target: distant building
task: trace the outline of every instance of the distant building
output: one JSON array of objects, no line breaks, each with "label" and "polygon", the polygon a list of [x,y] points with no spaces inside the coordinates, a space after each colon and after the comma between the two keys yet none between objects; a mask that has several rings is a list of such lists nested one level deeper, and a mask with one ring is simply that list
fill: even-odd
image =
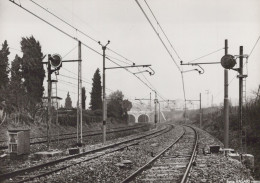
[{"label": "distant building", "polygon": [[72,109],[72,102],[68,91],[67,96],[67,98],[65,100],[65,108],[68,109]]}]

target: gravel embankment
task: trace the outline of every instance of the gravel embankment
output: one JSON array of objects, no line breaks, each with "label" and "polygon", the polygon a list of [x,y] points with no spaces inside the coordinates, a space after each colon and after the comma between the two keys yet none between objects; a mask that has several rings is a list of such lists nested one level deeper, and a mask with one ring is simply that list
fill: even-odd
[{"label": "gravel embankment", "polygon": [[209,134],[197,128],[199,133],[198,153],[196,160],[196,164],[191,171],[190,182],[206,182],[210,183],[221,182],[226,182],[226,180],[233,181],[243,181],[247,180],[249,182],[252,178],[249,170],[244,167],[239,161],[225,156],[221,154],[211,154],[203,155],[203,148],[209,149],[209,145],[219,145],[223,148],[223,144],[220,141],[213,137]]},{"label": "gravel embankment", "polygon": [[[40,178],[40,179],[32,181],[33,182],[89,182],[119,182],[125,178],[147,162],[154,156],[161,151],[171,143],[177,137],[183,133],[182,129],[184,128],[178,126],[171,131],[161,136],[151,139],[142,142],[135,146],[132,146],[126,149],[103,156],[97,159],[86,162],[80,164],[66,169],[62,171],[52,175]],[[131,162],[129,164],[125,164],[121,163],[125,160],[129,160]]]},{"label": "gravel embankment", "polygon": [[[55,150],[59,150],[62,151],[62,154],[58,156],[52,157],[45,157],[41,159],[35,159],[33,154],[32,152],[36,152],[43,151],[47,149],[46,144],[40,144],[32,145],[31,147],[31,155],[29,155],[29,158],[25,159],[11,160],[11,159],[7,157],[7,158],[0,159],[0,174],[12,171],[19,169],[28,167],[43,163],[60,158],[64,156],[68,155],[67,148],[71,147],[71,145],[76,143],[75,139],[68,139],[68,140],[57,142],[51,144],[51,147],[55,147]],[[150,127],[146,127],[142,128],[126,131],[107,134],[107,144],[109,144],[117,142],[123,139],[130,138],[131,138],[137,134],[148,130],[149,128]],[[85,142],[83,147],[82,148],[89,150],[99,148],[97,147],[102,147],[102,135],[96,135],[98,136],[88,137],[83,141]]]}]

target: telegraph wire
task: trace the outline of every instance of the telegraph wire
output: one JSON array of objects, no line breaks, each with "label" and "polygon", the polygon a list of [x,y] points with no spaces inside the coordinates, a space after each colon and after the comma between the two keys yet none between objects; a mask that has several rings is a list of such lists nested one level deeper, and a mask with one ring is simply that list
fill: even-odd
[{"label": "telegraph wire", "polygon": [[250,57],[256,46],[260,38],[260,36],[259,36],[251,51],[250,52],[250,53],[248,57]]},{"label": "telegraph wire", "polygon": [[77,88],[77,84],[70,82],[60,79],[57,81],[60,81],[62,83],[66,83],[72,85],[73,85],[73,87]]},{"label": "telegraph wire", "polygon": [[[98,41],[92,37],[80,30],[66,21],[53,13],[53,12],[50,11],[46,8],[45,8],[38,3],[34,2],[36,1],[30,0],[32,2],[36,5],[52,15],[64,23],[72,28],[76,31],[82,34],[90,39],[95,42],[98,43]],[[117,52],[109,48],[106,48],[115,54],[123,58],[127,61],[131,63],[134,63],[128,59]]]},{"label": "telegraph wire", "polygon": [[[81,41],[78,38],[74,37],[68,33],[64,31],[56,26],[52,24],[46,20],[37,15],[29,10],[25,8],[21,5],[17,4],[14,0],[8,0],[24,10],[36,17],[49,25],[62,33],[67,36],[76,41]],[[102,56],[102,54],[96,50],[89,46],[83,42],[80,43],[83,45],[94,52],[101,56]]]},{"label": "telegraph wire", "polygon": [[63,92],[67,92],[75,94],[78,94],[72,91],[69,91],[61,89],[56,89],[59,91]]},{"label": "telegraph wire", "polygon": [[61,21],[77,31],[78,32],[79,32],[87,37],[93,41],[97,43],[98,43],[98,41],[92,37],[86,34],[69,23],[56,15],[50,11],[39,4],[32,0],[29,0],[32,2],[36,5],[49,13]]},{"label": "telegraph wire", "polygon": [[66,32],[60,29],[47,21],[34,13],[29,10],[25,8],[20,4],[20,5],[15,2],[15,0],[8,0],[24,10],[36,17],[49,25],[58,30],[69,37],[75,40],[76,40],[78,39],[72,36]]},{"label": "telegraph wire", "polygon": [[[75,77],[67,76],[62,74],[58,74],[61,76],[72,79],[77,80],[79,79],[77,78],[73,78]],[[93,83],[87,82],[89,81],[81,80],[84,82],[91,85]]]},{"label": "telegraph wire", "polygon": [[[31,14],[37,18],[41,20],[49,25],[62,33],[67,36],[76,41],[81,41],[78,38],[74,37],[68,33],[59,28],[46,20],[37,15],[31,11],[27,9],[20,4],[20,5],[13,0],[8,0],[17,6],[21,8],[27,12]],[[81,44],[94,52],[101,56],[104,56],[101,53],[89,46],[83,42],[81,42]],[[153,89],[137,76],[126,68],[123,68],[132,74],[137,78],[144,84],[153,91],[156,91]],[[160,39],[164,45],[166,49],[170,55],[174,62],[178,68],[180,71],[180,69],[173,57],[170,53],[163,41],[161,39],[159,35],[158,35]],[[118,64],[114,61],[107,57],[106,58],[115,64],[121,67],[122,66]],[[148,18],[149,22],[151,21]],[[160,95],[157,96],[159,96],[163,99]]]},{"label": "telegraph wire", "polygon": [[208,56],[215,53],[220,51],[224,49],[225,48],[222,48],[218,49],[214,51],[202,56],[192,60],[187,63],[191,63],[200,59]]},{"label": "telegraph wire", "polygon": [[106,53],[107,56],[122,63],[124,63],[128,65],[132,65],[133,64],[128,64],[130,63],[124,61],[111,56],[107,54]]},{"label": "telegraph wire", "polygon": [[61,58],[64,58],[68,55],[79,46],[77,45],[74,47]]},{"label": "telegraph wire", "polygon": [[[158,92],[156,91],[158,90],[156,90],[151,87],[139,77],[135,74],[133,72],[129,71],[130,70],[126,68],[122,68],[124,69],[128,72],[135,76],[135,77],[139,80],[146,86],[151,90],[154,91]],[[106,58],[116,65],[120,67],[123,67],[121,65],[112,60],[108,57],[106,57]],[[159,97],[164,100],[162,96],[158,94]]]},{"label": "telegraph wire", "polygon": [[[31,14],[48,24],[54,28],[58,30],[69,37],[77,41],[80,41],[75,37],[71,36],[71,35],[55,26],[44,19],[40,17],[34,13],[28,10],[22,6],[17,4],[14,0],[8,0],[10,1],[16,5],[20,7]],[[84,43],[85,42],[81,42],[82,44],[83,45],[90,49],[101,56],[102,56],[102,54],[92,48]],[[127,60],[126,58],[114,51],[110,49],[112,51],[118,55],[119,55]],[[107,57],[109,60],[118,65],[120,66],[122,66],[113,61],[109,58]],[[73,28],[77,30],[79,29]],[[135,76],[132,72],[131,73]],[[139,78],[140,81],[140,78],[136,76],[138,78]],[[51,12],[49,11],[48,11],[49,13]],[[52,15],[54,15],[53,12]],[[57,17],[56,14],[55,17]],[[144,83],[143,80],[142,82]],[[43,9],[45,9],[44,7]],[[127,68],[126,70],[128,70]]]},{"label": "telegraph wire", "polygon": [[[246,65],[248,61],[256,46],[260,38],[260,36],[259,36],[253,47],[250,52],[246,61],[243,66],[245,66],[245,63]],[[228,85],[232,83],[232,82],[236,76],[234,76],[228,84]]]},{"label": "telegraph wire", "polygon": [[134,62],[128,59],[122,55],[115,51],[114,51],[108,47],[107,50],[108,50],[121,57],[124,58],[124,59],[132,64],[134,63]]},{"label": "telegraph wire", "polygon": [[[63,75],[64,74],[59,74],[60,76],[68,78],[75,80],[77,80],[79,79],[74,77]],[[83,80],[81,81],[90,85],[92,85],[92,83],[88,81]],[[115,91],[114,90],[107,88],[105,88],[111,92]],[[72,72],[71,71],[71,73],[72,73]],[[75,83],[75,85],[76,85],[76,84]]]}]

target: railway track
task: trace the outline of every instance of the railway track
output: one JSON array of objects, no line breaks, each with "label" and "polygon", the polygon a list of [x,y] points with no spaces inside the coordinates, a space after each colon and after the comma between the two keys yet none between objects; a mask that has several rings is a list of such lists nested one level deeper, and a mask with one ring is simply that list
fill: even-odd
[{"label": "railway track", "polygon": [[122,181],[122,183],[133,182],[152,182],[156,183],[161,182],[180,182],[182,183],[187,182],[189,173],[196,154],[197,145],[198,137],[197,133],[195,129],[191,127],[185,126],[185,130],[183,134],[179,138],[173,142],[166,148],[153,158],[147,163],[134,172],[132,174]]},{"label": "railway track", "polygon": [[[62,134],[58,136],[59,135],[51,136],[54,138],[50,139],[50,142],[62,141],[71,139],[75,139],[77,138],[76,133],[65,133],[67,134]],[[108,130],[107,133],[108,134],[116,132],[123,132],[125,131],[139,129],[145,127],[143,126],[147,126],[144,124],[139,124],[141,125],[136,125],[132,127],[123,127],[113,128]],[[40,144],[47,143],[46,135],[41,137],[34,137],[30,138],[30,145]],[[102,135],[102,131],[101,130],[91,131],[90,130],[88,131],[83,132],[83,137],[88,137],[98,135]],[[8,148],[8,146],[6,145],[2,145],[1,147],[0,145],[0,150],[3,150]],[[0,141],[0,143],[8,143],[5,141]],[[38,140],[40,139],[45,139],[43,140]]]},{"label": "railway track", "polygon": [[146,132],[135,137],[130,139],[124,140],[123,141],[108,145],[92,150],[87,151],[76,155],[67,156],[59,159],[27,168],[14,171],[3,174],[0,174],[0,181],[11,182],[24,182],[44,176],[52,174],[78,164],[95,159],[110,153],[124,149],[137,144],[148,139],[154,138],[161,135],[166,133],[173,129],[172,124],[162,129],[153,131]]}]

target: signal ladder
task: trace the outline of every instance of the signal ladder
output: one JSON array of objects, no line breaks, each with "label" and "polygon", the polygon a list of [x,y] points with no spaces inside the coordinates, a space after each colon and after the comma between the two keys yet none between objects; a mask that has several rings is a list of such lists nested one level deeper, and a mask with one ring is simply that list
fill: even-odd
[{"label": "signal ladder", "polygon": [[[245,75],[243,72],[242,77],[242,104],[245,105],[247,101],[246,92],[246,79],[248,75],[248,66],[247,68],[248,61],[248,57],[246,57],[246,61],[244,65],[245,66],[246,64],[246,71]],[[245,126],[247,125],[243,125],[241,128],[242,132],[241,130],[241,138],[242,142],[241,142],[242,147],[240,148],[242,148],[242,152],[246,153],[247,151],[247,145],[246,141],[247,131]],[[243,112],[242,113],[242,121],[245,121],[245,116]]]}]

